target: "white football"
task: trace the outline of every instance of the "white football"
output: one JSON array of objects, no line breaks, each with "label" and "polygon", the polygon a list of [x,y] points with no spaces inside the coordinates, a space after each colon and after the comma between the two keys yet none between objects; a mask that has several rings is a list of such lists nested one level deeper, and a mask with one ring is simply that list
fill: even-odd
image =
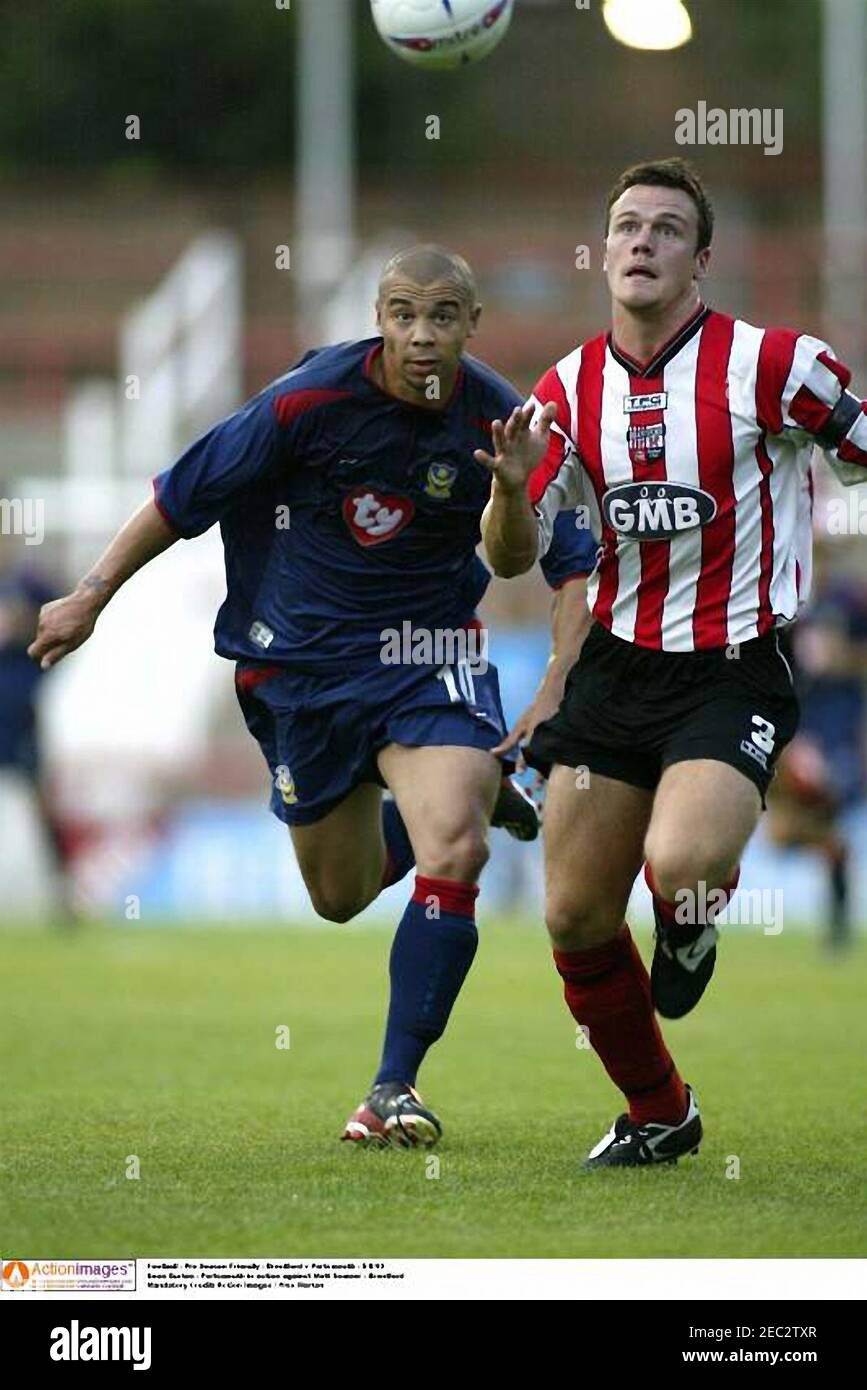
[{"label": "white football", "polygon": [[487,56],[503,38],[512,18],[515,0],[371,0],[373,18],[377,29],[389,48],[406,61],[430,69],[457,68]]}]

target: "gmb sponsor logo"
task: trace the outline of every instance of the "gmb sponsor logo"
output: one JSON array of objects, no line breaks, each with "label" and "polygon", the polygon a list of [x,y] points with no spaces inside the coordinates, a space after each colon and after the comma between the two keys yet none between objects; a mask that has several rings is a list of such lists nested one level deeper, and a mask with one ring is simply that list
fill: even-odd
[{"label": "gmb sponsor logo", "polygon": [[73,1319],[69,1326],[55,1326],[51,1333],[50,1358],[56,1361],[131,1361],[134,1370],[148,1370],[151,1365],[151,1327],[110,1327],[80,1326],[78,1319]]},{"label": "gmb sponsor logo", "polygon": [[668,539],[686,531],[701,527],[713,520],[717,509],[715,499],[705,491],[687,484],[662,481],[650,483],[624,483],[608,490],[603,498],[602,509],[605,520],[617,534],[629,538],[643,540]]}]

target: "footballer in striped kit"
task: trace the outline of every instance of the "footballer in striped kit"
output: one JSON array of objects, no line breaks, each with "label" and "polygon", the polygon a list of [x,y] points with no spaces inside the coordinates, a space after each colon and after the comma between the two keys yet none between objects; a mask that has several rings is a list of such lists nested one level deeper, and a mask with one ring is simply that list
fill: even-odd
[{"label": "footballer in striped kit", "polygon": [[[561,509],[587,518],[601,549],[587,592],[594,622],[555,716],[537,727],[525,758],[550,776],[545,820],[547,923],[568,1004],[629,1107],[586,1160],[589,1168],[669,1162],[697,1149],[702,1130],[695,1096],[679,1075],[655,1017],[680,1018],[696,1005],[714,971],[718,933],[713,921],[737,885],[741,855],[759,819],[776,761],[798,726],[798,705],[777,633],[796,619],[809,594],[811,570],[812,454],[817,444],[845,486],[867,479],[867,403],[849,390],[850,373],[822,339],[785,328],[761,329],[707,306],[699,292],[709,270],[714,213],[698,176],[683,160],[668,159],[631,167],[619,177],[608,198],[604,265],[612,301],[612,330],[586,341],[543,374],[528,404],[493,431],[493,454],[480,454],[495,476],[482,530],[493,569],[504,577],[521,573],[545,552]],[[649,978],[623,917],[641,865],[653,896],[657,936]],[[690,914],[677,908],[688,901],[706,904]]]}]

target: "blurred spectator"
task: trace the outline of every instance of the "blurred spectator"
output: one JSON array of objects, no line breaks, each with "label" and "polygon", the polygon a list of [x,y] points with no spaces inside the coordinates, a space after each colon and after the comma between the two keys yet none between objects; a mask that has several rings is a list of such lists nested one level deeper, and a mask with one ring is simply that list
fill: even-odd
[{"label": "blurred spectator", "polygon": [[777,846],[814,848],[823,857],[828,877],[829,895],[827,941],[834,948],[846,945],[851,937],[849,847],[841,825],[841,816],[863,796],[865,776],[865,714],[867,710],[867,583],[832,569],[828,543],[816,542],[814,588],[811,605],[784,644],[792,665],[802,709],[800,730],[781,760],[769,803],[768,833]]},{"label": "blurred spectator", "polygon": [[[40,606],[57,596],[54,587],[32,567],[21,563],[9,538],[0,537],[0,804],[3,808],[4,846],[9,862],[3,875],[5,905],[13,907],[35,903],[57,909],[68,919],[70,912],[66,891],[62,846],[44,786],[40,756],[37,711],[39,689],[45,674],[27,655],[27,648],[34,636]],[[46,882],[28,885],[21,876],[40,876]],[[17,836],[12,843],[8,837],[14,827]]]}]

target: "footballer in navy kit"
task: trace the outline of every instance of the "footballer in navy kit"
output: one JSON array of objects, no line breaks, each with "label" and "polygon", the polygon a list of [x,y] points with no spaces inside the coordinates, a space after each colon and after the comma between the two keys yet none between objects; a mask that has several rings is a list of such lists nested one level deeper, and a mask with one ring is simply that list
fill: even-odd
[{"label": "footballer in navy kit", "polygon": [[488,661],[476,609],[491,577],[476,553],[492,472],[473,456],[489,444],[493,421],[506,419],[522,400],[502,377],[462,351],[481,314],[474,278],[464,260],[434,247],[417,247],[391,258],[382,275],[377,304],[378,337],[319,349],[207,433],[154,481],[154,497],[127,523],[74,593],[44,609],[31,655],[50,665],[89,637],[100,609],[128,576],[180,537],[196,537],[219,521],[225,552],[227,595],[215,623],[215,650],[236,663],[236,686],[244,717],[270,765],[272,810],[287,826],[315,910],[332,921],[347,921],[416,865],[415,889],[395,935],[390,961],[391,995],[382,1061],[370,1093],[345,1126],[344,1138],[363,1143],[431,1144],[440,1136],[440,1124],[413,1087],[428,1046],[440,1037],[476,951],[475,901],[492,819],[523,839],[536,834],[536,811],[505,775],[501,755],[556,708],[588,622],[583,583],[595,564],[594,541],[565,513],[545,573],[555,590],[552,657],[533,712],[508,734],[495,669]]}]

